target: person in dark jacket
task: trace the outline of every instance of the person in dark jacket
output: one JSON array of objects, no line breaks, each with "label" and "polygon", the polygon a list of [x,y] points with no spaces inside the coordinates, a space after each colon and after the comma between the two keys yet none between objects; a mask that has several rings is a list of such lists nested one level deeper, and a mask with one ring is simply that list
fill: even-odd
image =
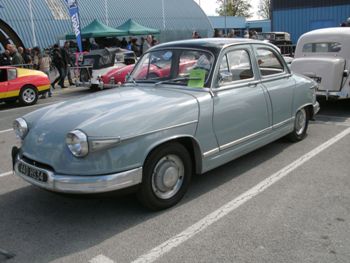
[{"label": "person in dark jacket", "polygon": [[64,85],[64,81],[66,72],[65,65],[64,61],[62,57],[62,53],[57,43],[53,46],[52,57],[52,63],[54,67],[58,70],[59,75],[51,84],[52,88],[55,89],[55,84],[58,83],[61,87],[62,88],[66,88]]},{"label": "person in dark jacket", "polygon": [[10,44],[8,45],[7,46],[7,47],[9,51],[12,58],[11,64],[13,65],[17,65],[19,66],[25,64],[24,60],[20,54],[19,53],[16,47],[17,46],[15,46],[11,44]]},{"label": "person in dark jacket", "polygon": [[6,50],[1,54],[0,59],[0,66],[6,66],[11,65],[11,59],[10,52],[7,50]]},{"label": "person in dark jacket", "polygon": [[61,50],[61,52],[64,64],[65,72],[65,78],[66,76],[68,77],[69,85],[74,85],[74,84],[71,77],[70,66],[72,65],[72,61],[70,52],[69,47],[70,47],[70,43],[68,41],[66,42],[65,42],[64,46]]},{"label": "person in dark jacket", "polygon": [[30,53],[27,52],[27,48],[25,51],[23,47],[18,47],[18,51],[21,55],[23,59],[25,64],[31,64],[32,60],[31,58]]}]

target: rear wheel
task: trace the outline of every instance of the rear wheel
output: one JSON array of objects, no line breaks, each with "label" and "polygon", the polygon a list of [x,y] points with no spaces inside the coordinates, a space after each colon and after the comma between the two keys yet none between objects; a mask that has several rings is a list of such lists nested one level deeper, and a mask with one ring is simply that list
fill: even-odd
[{"label": "rear wheel", "polygon": [[178,143],[167,143],[154,150],[148,157],[143,168],[143,180],[137,195],[141,203],[153,210],[161,210],[172,206],[179,202],[187,191],[191,179],[192,171],[192,165],[191,158],[186,148],[182,145]]},{"label": "rear wheel", "polygon": [[38,98],[38,94],[37,89],[33,86],[28,86],[30,85],[22,87],[22,88],[19,95],[19,100],[21,104],[26,106],[35,104],[37,102]]},{"label": "rear wheel", "polygon": [[308,110],[305,108],[301,108],[296,114],[294,124],[294,130],[286,137],[293,142],[301,141],[302,140],[306,137],[309,119],[309,117]]}]

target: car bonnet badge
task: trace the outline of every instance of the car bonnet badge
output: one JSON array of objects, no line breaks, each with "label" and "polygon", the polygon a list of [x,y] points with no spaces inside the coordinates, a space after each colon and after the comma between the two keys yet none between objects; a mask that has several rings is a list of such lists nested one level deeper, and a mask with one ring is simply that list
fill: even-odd
[{"label": "car bonnet badge", "polygon": [[44,133],[40,134],[40,135],[37,139],[37,143],[40,144],[43,142],[46,135],[46,133]]}]

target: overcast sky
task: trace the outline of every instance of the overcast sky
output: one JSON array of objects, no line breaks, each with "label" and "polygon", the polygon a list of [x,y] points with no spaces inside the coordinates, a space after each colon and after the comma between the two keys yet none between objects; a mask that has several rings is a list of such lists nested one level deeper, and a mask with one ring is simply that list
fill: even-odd
[{"label": "overcast sky", "polygon": [[[193,0],[198,4],[200,3],[201,8],[203,9],[205,13],[209,16],[217,15],[217,13],[215,11],[218,6],[216,2],[216,0]],[[259,19],[258,15],[256,14],[257,12],[259,1],[260,0],[248,0],[252,6],[253,7],[251,11],[252,14],[253,12],[253,17],[249,18],[252,19]]]}]

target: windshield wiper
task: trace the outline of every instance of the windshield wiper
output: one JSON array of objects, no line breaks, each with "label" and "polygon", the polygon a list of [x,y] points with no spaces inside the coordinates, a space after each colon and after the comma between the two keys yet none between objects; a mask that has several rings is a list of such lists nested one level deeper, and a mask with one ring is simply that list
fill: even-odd
[{"label": "windshield wiper", "polygon": [[182,78],[177,78],[173,79],[165,80],[157,82],[154,84],[155,86],[165,83],[173,83],[178,81],[189,80],[201,80],[201,78],[197,77],[180,77]]}]

